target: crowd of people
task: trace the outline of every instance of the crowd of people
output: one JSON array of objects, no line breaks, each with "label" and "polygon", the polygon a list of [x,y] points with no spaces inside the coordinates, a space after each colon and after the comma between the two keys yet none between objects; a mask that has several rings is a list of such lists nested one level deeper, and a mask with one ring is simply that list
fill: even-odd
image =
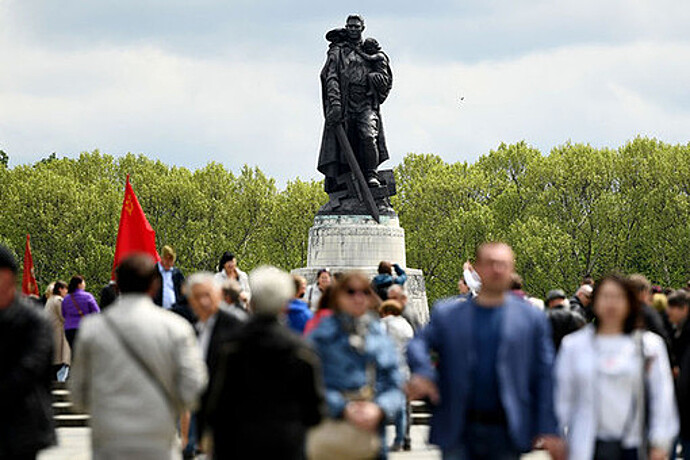
[{"label": "crowd of people", "polygon": [[[690,352],[690,292],[652,286],[643,275],[587,277],[571,296],[556,287],[541,300],[528,294],[515,270],[513,251],[504,243],[487,243],[478,247],[474,262],[464,264],[457,295],[435,304],[429,324],[422,324],[409,304],[404,267],[382,260],[373,278],[359,271],[340,273],[324,268],[314,274],[314,283],[266,265],[245,274],[230,251],[222,254],[216,273],[198,272],[185,277],[175,265],[177,255],[171,246],[162,247],[160,263],[143,254],[131,254],[116,267],[114,280],[101,290],[99,303],[86,289],[86,281],[79,275],[49,285],[43,313],[31,300],[16,293],[17,264],[9,250],[0,246],[0,407],[0,458],[35,458],[38,451],[56,443],[50,392],[52,381],[67,381],[74,406],[90,414],[92,456],[96,459],[168,459],[205,455],[215,458],[279,458],[284,459],[385,458],[389,451],[410,450],[410,400],[424,400],[433,408],[429,441],[439,446],[444,459],[510,459],[535,449],[544,449],[555,459],[662,459],[690,451]],[[395,439],[386,440],[386,425],[395,425]]]}]

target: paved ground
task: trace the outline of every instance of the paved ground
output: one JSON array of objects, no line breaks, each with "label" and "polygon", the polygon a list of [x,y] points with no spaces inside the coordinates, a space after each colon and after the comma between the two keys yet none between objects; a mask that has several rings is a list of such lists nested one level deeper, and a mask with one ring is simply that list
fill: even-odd
[{"label": "paved ground", "polygon": [[[40,460],[90,460],[90,443],[89,434],[90,430],[87,428],[58,428],[59,446],[53,448],[45,451],[37,458]],[[441,456],[438,450],[428,445],[425,440],[428,434],[428,428],[425,426],[413,426],[411,431],[412,439],[412,452],[393,453],[389,456],[391,460],[440,460]],[[535,453],[523,457],[523,460],[544,460],[549,459],[547,455],[543,453]],[[389,427],[389,439],[392,439],[394,432],[392,427]]]}]

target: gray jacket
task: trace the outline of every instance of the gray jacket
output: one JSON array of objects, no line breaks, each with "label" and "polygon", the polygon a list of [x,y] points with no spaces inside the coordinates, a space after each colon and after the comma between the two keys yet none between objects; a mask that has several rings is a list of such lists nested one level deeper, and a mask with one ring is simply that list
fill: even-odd
[{"label": "gray jacket", "polygon": [[[180,411],[194,409],[207,382],[207,372],[191,326],[182,318],[155,305],[149,297],[136,294],[123,294],[105,313],[90,316],[83,321],[75,348],[71,377],[69,381],[74,405],[91,413],[92,445],[95,457],[107,454],[117,455],[125,449],[129,452],[144,451],[172,452],[176,441],[176,419]],[[102,316],[107,315],[116,325],[131,347],[135,349],[177,401],[177,407],[173,408],[159,389],[130,357]]]}]

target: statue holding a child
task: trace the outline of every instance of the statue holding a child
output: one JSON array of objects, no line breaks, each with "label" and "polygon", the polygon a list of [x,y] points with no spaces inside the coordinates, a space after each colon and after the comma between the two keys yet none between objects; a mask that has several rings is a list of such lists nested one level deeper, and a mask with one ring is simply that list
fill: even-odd
[{"label": "statue holding a child", "polygon": [[[320,76],[325,124],[317,169],[325,175],[325,189],[331,197],[329,204],[322,208],[321,212],[351,213],[356,214],[357,203],[349,205],[345,202],[355,200],[352,183],[348,181],[352,171],[342,141],[337,134],[339,129],[343,129],[362,175],[370,194],[375,200],[376,205],[382,213],[393,213],[387,198],[396,192],[391,172],[377,170],[378,166],[389,158],[384,135],[380,111],[380,106],[386,99],[392,87],[392,76],[388,56],[382,51],[378,42],[374,38],[361,39],[365,27],[363,18],[357,14],[347,17],[346,27],[331,30],[325,35],[329,45],[326,62]],[[356,193],[361,196],[366,190],[361,189]]]}]

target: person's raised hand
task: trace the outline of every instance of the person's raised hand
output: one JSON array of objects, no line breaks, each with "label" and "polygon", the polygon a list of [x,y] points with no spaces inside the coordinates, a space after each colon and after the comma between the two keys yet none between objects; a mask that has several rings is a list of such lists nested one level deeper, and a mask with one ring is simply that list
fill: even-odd
[{"label": "person's raised hand", "polygon": [[653,448],[650,450],[649,459],[652,460],[665,460],[670,457],[668,457],[666,451],[662,449],[658,448]]},{"label": "person's raised hand", "polygon": [[567,460],[567,451],[565,443],[563,439],[557,436],[553,435],[545,435],[538,438],[538,439],[535,443],[535,447],[541,449],[545,449],[553,460]]},{"label": "person's raised hand", "polygon": [[419,400],[428,398],[432,404],[438,404],[440,397],[438,389],[435,383],[427,378],[419,375],[413,375],[407,384],[406,388],[406,392],[410,400]]}]

